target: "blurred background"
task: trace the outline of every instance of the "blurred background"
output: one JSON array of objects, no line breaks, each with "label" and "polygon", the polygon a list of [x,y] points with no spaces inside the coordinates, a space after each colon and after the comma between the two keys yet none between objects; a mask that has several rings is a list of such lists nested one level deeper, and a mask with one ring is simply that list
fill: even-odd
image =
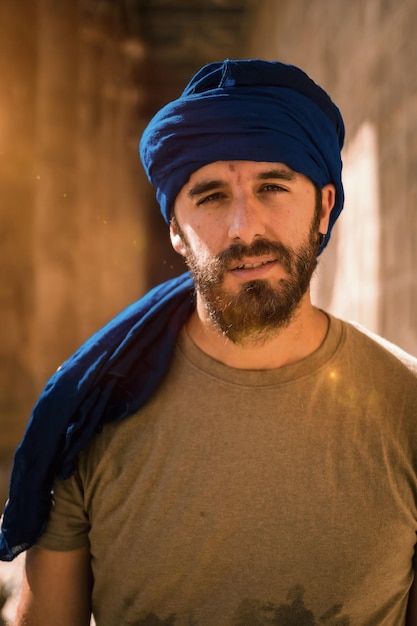
[{"label": "blurred background", "polygon": [[413,0],[71,0],[0,0],[0,432],[0,497],[5,499],[12,455],[24,429],[33,404],[50,374],[92,333],[151,286],[184,270],[183,262],[171,251],[167,230],[144,175],[137,152],[138,141],[149,118],[161,106],[178,95],[200,65],[228,57],[277,59],[301,66],[329,92],[344,114],[347,132],[343,156],[346,205],[322,259],[314,285],[314,302],[349,320],[356,320],[417,356],[417,3]]}]

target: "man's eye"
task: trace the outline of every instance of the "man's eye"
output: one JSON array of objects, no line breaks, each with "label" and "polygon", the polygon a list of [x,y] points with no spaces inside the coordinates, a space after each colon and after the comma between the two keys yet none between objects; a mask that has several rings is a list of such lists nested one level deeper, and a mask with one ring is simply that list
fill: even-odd
[{"label": "man's eye", "polygon": [[285,188],[277,184],[271,183],[270,184],[264,185],[261,190],[261,191],[270,192],[283,192],[287,191]]},{"label": "man's eye", "polygon": [[198,200],[197,204],[198,206],[203,205],[203,204],[217,201],[223,198],[224,196],[225,195],[220,192],[217,192],[210,194]]}]

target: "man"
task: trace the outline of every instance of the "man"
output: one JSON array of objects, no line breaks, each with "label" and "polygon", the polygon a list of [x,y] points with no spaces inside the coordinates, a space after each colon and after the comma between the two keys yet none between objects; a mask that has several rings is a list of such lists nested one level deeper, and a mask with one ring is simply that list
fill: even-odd
[{"label": "man", "polygon": [[[186,259],[194,281],[186,275],[157,289],[111,324],[69,361],[47,386],[16,457],[10,500],[3,519],[3,559],[29,547],[17,624],[75,626],[88,625],[92,611],[98,626],[145,625],[250,626],[304,624],[391,626],[417,624],[411,589],[417,514],[417,360],[393,348],[389,350],[362,331],[312,306],[308,284],[343,205],[340,153],[345,132],[338,108],[300,69],[278,63],[228,60],[206,66],[193,78],[180,98],[162,109],[149,124],[141,141],[141,157],[169,226],[173,248]],[[36,444],[51,431],[47,461],[39,463]],[[59,473],[49,514],[49,479]],[[17,516],[31,502],[32,514]]]}]

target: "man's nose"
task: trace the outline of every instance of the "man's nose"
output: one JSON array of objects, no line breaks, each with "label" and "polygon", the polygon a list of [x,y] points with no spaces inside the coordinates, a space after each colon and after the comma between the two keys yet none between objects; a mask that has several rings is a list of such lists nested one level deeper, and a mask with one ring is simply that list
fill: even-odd
[{"label": "man's nose", "polygon": [[245,195],[243,194],[233,200],[230,207],[229,224],[229,238],[234,241],[238,240],[246,244],[250,244],[255,239],[265,236],[265,229],[264,216],[259,207],[256,207],[256,203]]}]

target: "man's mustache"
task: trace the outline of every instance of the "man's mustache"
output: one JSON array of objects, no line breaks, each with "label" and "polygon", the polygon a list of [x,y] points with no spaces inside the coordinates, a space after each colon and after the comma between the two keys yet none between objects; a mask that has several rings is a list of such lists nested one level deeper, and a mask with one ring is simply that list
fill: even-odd
[{"label": "man's mustache", "polygon": [[220,253],[216,258],[216,266],[222,271],[226,271],[232,262],[239,261],[246,257],[253,257],[269,255],[274,257],[277,261],[281,263],[288,272],[292,272],[292,264],[293,254],[292,250],[281,243],[263,239],[257,239],[250,246],[240,243],[232,244],[231,246]]}]

